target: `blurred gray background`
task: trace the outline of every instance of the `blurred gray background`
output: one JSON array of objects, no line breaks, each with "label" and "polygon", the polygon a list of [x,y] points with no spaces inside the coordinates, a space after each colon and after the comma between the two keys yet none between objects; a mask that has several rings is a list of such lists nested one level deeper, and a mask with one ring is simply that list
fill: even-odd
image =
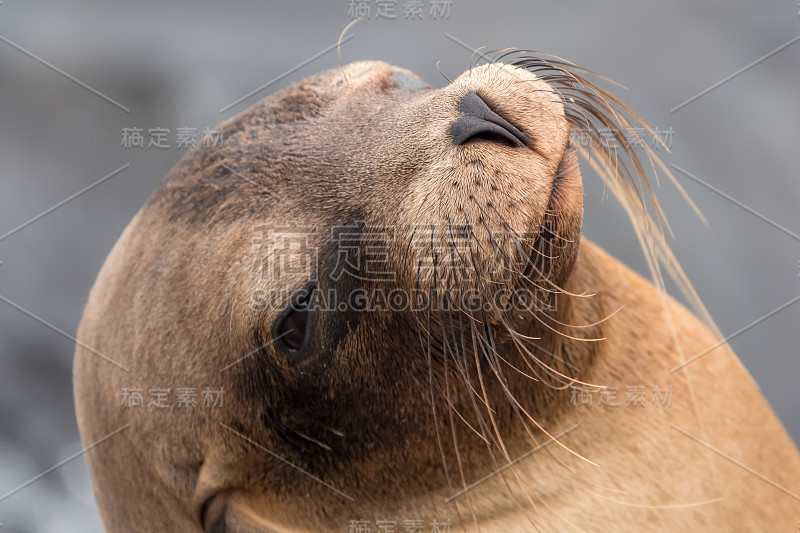
[{"label": "blurred gray background", "polygon": [[[196,127],[198,135],[277,89],[337,63],[335,50],[310,63],[221,115],[219,110],[335,43],[350,17],[348,0],[263,2],[91,2],[83,0],[35,2],[3,0],[0,8],[0,236],[126,164],[130,167],[0,242],[0,296],[73,335],[90,288],[107,253],[133,215],[184,151],[176,149],[176,129]],[[396,20],[375,20],[377,5],[372,0],[370,17],[353,28],[354,38],[342,47],[342,60],[381,59],[412,70],[437,87],[468,69],[471,53],[444,37],[446,32],[473,46],[530,48],[556,54],[627,85],[622,97],[655,127],[673,130],[672,153],[660,155],[788,230],[779,229],[682,174],[675,173],[710,221],[706,228],[667,183],[659,193],[676,235],[672,246],[724,334],[737,331],[800,295],[800,237],[798,154],[800,150],[800,42],[792,44],[672,114],[671,109],[800,35],[798,1],[718,1],[628,2],[623,1],[495,2],[452,0],[448,17],[433,17],[425,0],[422,20],[403,20],[404,0],[396,1]],[[71,371],[73,343],[5,302],[0,302],[0,496],[81,450],[72,404]],[[0,502],[2,532],[102,531],[82,456]],[[732,340],[733,346],[796,441],[800,440],[797,381],[800,371],[800,304],[786,308]],[[627,219],[612,198],[603,199],[600,183],[587,177],[585,233],[617,257],[646,275],[644,262]],[[123,149],[122,128],[169,128],[171,149]],[[9,40],[131,110],[124,111],[19,50]]]}]

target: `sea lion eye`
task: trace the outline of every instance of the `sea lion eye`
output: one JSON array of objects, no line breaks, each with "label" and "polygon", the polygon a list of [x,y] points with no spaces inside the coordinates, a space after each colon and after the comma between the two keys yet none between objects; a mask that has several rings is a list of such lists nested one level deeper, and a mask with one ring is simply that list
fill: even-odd
[{"label": "sea lion eye", "polygon": [[313,308],[316,298],[316,287],[311,284],[302,289],[291,298],[289,305],[276,319],[273,331],[273,336],[276,346],[287,355],[292,362],[296,362],[303,358],[305,349],[310,337],[310,330]]}]

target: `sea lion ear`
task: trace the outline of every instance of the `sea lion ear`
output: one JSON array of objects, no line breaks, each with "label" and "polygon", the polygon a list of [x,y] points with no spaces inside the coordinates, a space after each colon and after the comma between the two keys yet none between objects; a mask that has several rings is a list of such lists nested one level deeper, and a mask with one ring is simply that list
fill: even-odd
[{"label": "sea lion ear", "polygon": [[226,530],[225,517],[227,494],[223,493],[218,493],[203,504],[201,512],[201,522],[205,533],[225,533]]},{"label": "sea lion ear", "polygon": [[274,323],[272,330],[273,339],[278,350],[284,353],[291,363],[298,362],[305,358],[313,327],[313,321],[318,301],[317,288],[313,283],[306,286],[295,294],[291,299],[286,309],[279,314]]}]

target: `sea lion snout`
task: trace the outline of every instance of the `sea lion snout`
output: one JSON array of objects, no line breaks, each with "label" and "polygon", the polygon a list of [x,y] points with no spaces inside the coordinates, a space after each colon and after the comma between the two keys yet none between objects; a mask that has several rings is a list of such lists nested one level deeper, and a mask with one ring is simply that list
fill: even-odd
[{"label": "sea lion snout", "polygon": [[[505,142],[513,148],[527,146],[542,156],[546,154],[550,156],[563,153],[568,141],[570,128],[565,118],[562,95],[545,81],[524,69],[508,65],[492,64],[473,68],[462,74],[442,91],[456,96],[458,117],[451,126],[450,131],[454,144],[460,145],[478,138]],[[558,164],[558,158],[550,164]]]},{"label": "sea lion snout", "polygon": [[492,110],[476,92],[470,92],[460,101],[459,108],[465,115],[452,124],[450,131],[454,144],[460,145],[476,139],[499,140],[515,147],[524,147],[530,137]]},{"label": "sea lion snout", "polygon": [[[391,219],[400,229],[400,241],[411,243],[410,253],[403,252],[397,270],[407,273],[406,286],[447,291],[447,278],[479,277],[490,281],[491,287],[511,291],[520,288],[521,278],[531,278],[525,271],[536,257],[549,264],[536,265],[536,277],[544,277],[553,283],[559,283],[570,268],[580,230],[582,211],[582,185],[573,150],[569,148],[570,132],[561,95],[544,81],[524,69],[496,64],[470,69],[444,88],[420,94],[408,102],[418,131],[416,135],[403,139],[405,144],[413,143],[421,161],[431,161],[431,165],[419,169],[394,197],[402,198],[395,209],[389,209]],[[554,255],[539,249],[544,232],[558,236],[559,253]]]}]

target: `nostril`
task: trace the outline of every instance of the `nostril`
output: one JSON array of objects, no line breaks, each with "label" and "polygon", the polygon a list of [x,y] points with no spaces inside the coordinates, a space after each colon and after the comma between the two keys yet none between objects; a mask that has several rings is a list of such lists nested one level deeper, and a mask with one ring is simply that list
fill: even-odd
[{"label": "nostril", "polygon": [[466,116],[459,119],[451,125],[451,135],[455,144],[459,145],[476,140],[481,139],[505,143],[513,147],[521,147],[525,145],[524,141],[512,132],[502,126],[484,119],[470,116]]},{"label": "nostril", "polygon": [[513,147],[520,147],[525,146],[529,139],[528,135],[524,133],[493,111],[483,99],[476,92],[470,92],[461,99],[458,108],[465,115],[453,123],[450,128],[450,134],[455,145],[461,145],[473,140],[481,139],[506,143]]}]

